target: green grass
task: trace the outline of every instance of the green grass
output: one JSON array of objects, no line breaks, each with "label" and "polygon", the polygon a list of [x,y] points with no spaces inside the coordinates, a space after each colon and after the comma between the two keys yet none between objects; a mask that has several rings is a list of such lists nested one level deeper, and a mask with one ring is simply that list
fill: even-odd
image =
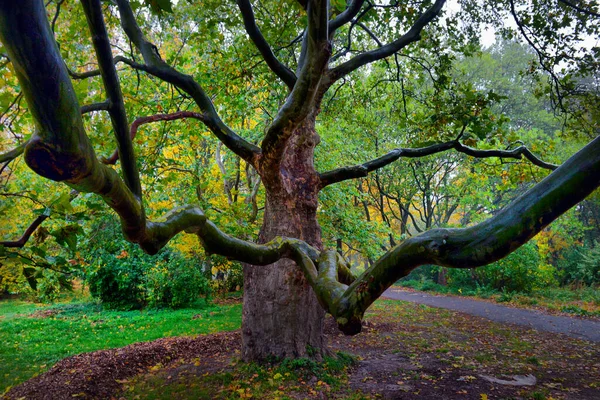
[{"label": "green grass", "polygon": [[[59,360],[71,355],[103,349],[120,347],[137,342],[149,341],[163,337],[193,335],[235,330],[241,326],[241,304],[215,306],[201,303],[192,308],[177,310],[112,311],[102,310],[101,306],[91,302],[76,302],[51,306],[41,306],[17,300],[1,300],[0,305],[0,383],[0,393],[13,386],[47,370]],[[41,310],[56,312],[50,316],[31,314]],[[200,318],[192,319],[200,313]]]}]

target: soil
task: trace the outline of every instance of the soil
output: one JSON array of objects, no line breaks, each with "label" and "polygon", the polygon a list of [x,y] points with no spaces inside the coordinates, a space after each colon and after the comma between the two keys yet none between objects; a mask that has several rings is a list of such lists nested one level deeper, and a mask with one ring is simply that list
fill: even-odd
[{"label": "soil", "polygon": [[[562,335],[528,330],[517,326],[507,328],[491,325],[486,319],[455,313],[451,326],[438,324],[434,317],[410,324],[377,314],[370,316],[364,324],[362,333],[352,337],[345,336],[338,331],[333,320],[327,320],[326,335],[330,349],[356,355],[359,361],[348,371],[347,383],[341,391],[315,393],[308,384],[306,390],[291,394],[293,398],[348,398],[419,399],[470,399],[474,400],[546,398],[572,400],[600,400],[600,346],[594,343],[575,340]],[[233,371],[240,352],[240,332],[230,332],[204,336],[169,338],[143,343],[137,343],[123,348],[85,353],[64,359],[48,371],[10,390],[5,397],[9,399],[71,399],[75,397],[98,399],[120,398],[126,382],[136,376],[157,373],[165,377],[165,383],[192,376],[201,377],[209,374]],[[510,382],[525,382],[531,379],[528,386],[516,386]],[[531,362],[523,363],[522,354],[528,355]]]}]

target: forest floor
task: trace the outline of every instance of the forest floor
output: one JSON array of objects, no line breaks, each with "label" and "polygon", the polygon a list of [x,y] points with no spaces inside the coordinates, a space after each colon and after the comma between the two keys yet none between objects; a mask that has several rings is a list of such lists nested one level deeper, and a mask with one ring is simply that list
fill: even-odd
[{"label": "forest floor", "polygon": [[263,365],[239,362],[240,346],[239,331],[189,337],[176,337],[135,344],[120,348],[80,354],[63,359],[48,371],[12,389],[6,394],[6,398],[49,399],[74,398],[177,399],[237,399],[241,398],[274,399],[336,398],[351,399],[385,398],[390,399],[575,399],[580,400],[600,398],[600,344],[572,338],[561,334],[543,332],[505,323],[495,323],[483,318],[413,303],[380,299],[368,310],[362,333],[352,337],[341,336],[331,319],[327,324],[327,340],[333,355],[321,363],[306,359]]}]

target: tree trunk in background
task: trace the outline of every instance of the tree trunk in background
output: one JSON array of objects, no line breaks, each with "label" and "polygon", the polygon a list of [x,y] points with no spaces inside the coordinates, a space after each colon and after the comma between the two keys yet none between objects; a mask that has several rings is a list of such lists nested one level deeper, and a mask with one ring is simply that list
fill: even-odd
[{"label": "tree trunk in background", "polygon": [[[323,331],[324,312],[311,288],[306,281],[302,272],[291,260],[284,259],[267,267],[244,265],[244,291],[242,336],[243,340],[242,355],[244,360],[262,360],[272,357],[294,358],[308,356],[321,358],[325,351]],[[316,217],[317,208],[318,178],[313,163],[314,148],[319,139],[314,129],[314,120],[306,123],[294,133],[288,144],[280,168],[265,167],[261,174],[267,195],[263,225],[258,239],[262,244],[278,236],[299,238],[321,250],[321,230]]]}]

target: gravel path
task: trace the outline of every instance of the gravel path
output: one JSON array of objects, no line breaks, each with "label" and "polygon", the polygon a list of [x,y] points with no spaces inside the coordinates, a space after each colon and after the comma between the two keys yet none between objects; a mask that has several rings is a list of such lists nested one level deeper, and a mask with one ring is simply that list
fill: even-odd
[{"label": "gravel path", "polygon": [[448,309],[489,319],[496,322],[520,325],[542,331],[564,334],[574,338],[596,342],[600,342],[600,322],[572,317],[555,316],[546,314],[536,310],[528,310],[509,307],[488,302],[451,296],[436,295],[420,292],[411,292],[395,288],[386,290],[383,296],[391,299],[407,301],[435,307]]}]

